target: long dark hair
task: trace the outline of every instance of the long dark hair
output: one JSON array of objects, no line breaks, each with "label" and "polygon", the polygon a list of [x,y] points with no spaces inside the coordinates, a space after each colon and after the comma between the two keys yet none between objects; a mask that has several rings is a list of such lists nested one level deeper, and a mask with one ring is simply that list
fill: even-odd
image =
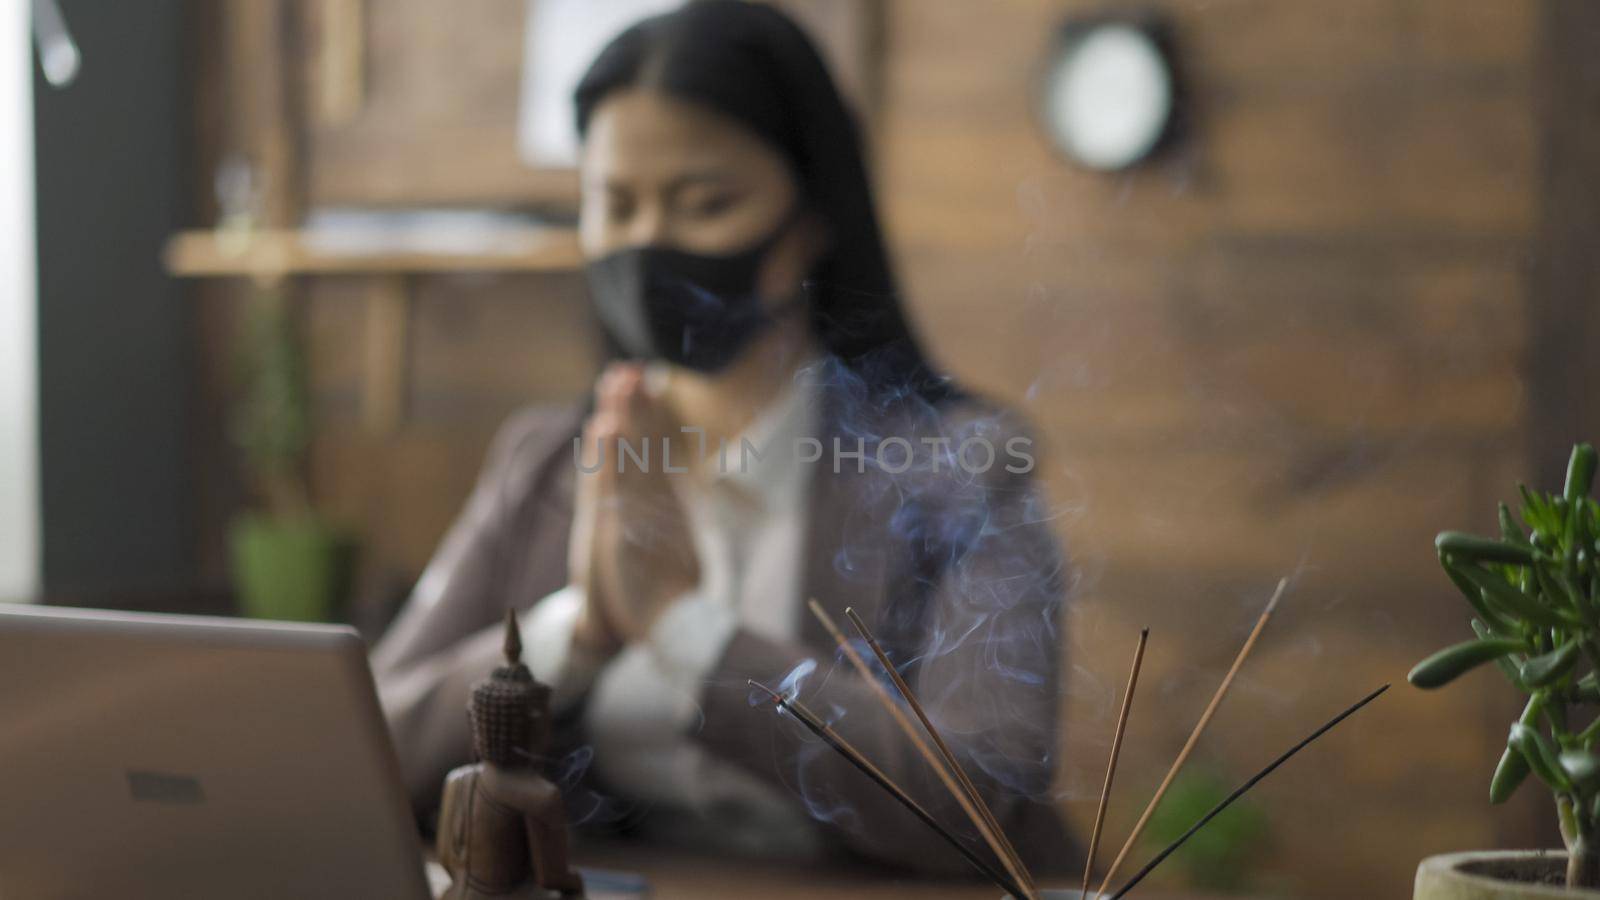
[{"label": "long dark hair", "polygon": [[822,347],[874,388],[908,392],[927,401],[954,394],[953,386],[930,366],[905,317],[877,215],[856,123],[813,44],[793,21],[769,6],[732,0],[697,0],[676,11],[643,20],[626,30],[601,51],[574,92],[579,136],[585,136],[594,110],[611,92],[628,87],[648,87],[707,107],[739,122],[780,151],[789,160],[808,209],[824,220],[831,233],[831,247],[810,273],[807,283],[813,330]]}]

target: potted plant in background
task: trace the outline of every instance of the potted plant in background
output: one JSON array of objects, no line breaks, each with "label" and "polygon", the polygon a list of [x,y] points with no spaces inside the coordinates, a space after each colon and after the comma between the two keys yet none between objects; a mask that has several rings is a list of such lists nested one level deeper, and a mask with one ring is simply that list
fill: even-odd
[{"label": "potted plant in background", "polygon": [[[1175,853],[1169,863],[1181,872],[1181,885],[1217,895],[1253,893],[1259,887],[1262,841],[1270,834],[1266,813],[1245,797],[1222,812]],[[1194,822],[1227,798],[1233,786],[1220,769],[1202,764],[1193,764],[1177,778],[1164,802],[1155,810],[1144,839],[1152,855],[1179,839]]]},{"label": "potted plant in background", "polygon": [[250,480],[264,507],[237,516],[230,529],[233,582],[242,613],[251,617],[325,622],[341,616],[351,580],[355,545],[349,535],[316,513],[310,501],[305,465],[312,432],[304,361],[285,295],[275,286],[261,286],[252,299],[245,324],[241,360],[242,396],[234,412],[231,435],[242,451]]},{"label": "potted plant in background", "polygon": [[1435,540],[1441,565],[1474,609],[1471,626],[1478,637],[1437,652],[1413,668],[1408,679],[1419,688],[1438,688],[1479,665],[1494,663],[1512,685],[1529,697],[1523,713],[1510,727],[1507,746],[1490,781],[1490,803],[1501,804],[1531,776],[1552,791],[1566,851],[1468,853],[1430,858],[1419,868],[1415,890],[1416,900],[1460,900],[1466,898],[1600,897],[1600,865],[1600,718],[1585,711],[1600,704],[1600,504],[1589,496],[1596,469],[1596,450],[1580,443],[1571,455],[1563,494],[1556,496],[1523,489],[1520,521],[1501,503],[1499,540],[1445,531]]}]

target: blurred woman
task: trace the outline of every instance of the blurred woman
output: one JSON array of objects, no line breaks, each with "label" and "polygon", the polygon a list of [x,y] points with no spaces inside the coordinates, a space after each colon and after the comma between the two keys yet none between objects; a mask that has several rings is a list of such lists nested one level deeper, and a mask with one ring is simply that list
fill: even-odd
[{"label": "blurred woman", "polygon": [[1032,477],[1031,444],[1014,417],[965,393],[928,363],[904,318],[875,212],[857,130],[814,48],[794,24],[768,6],[711,0],[636,24],[601,52],[575,92],[582,172],[581,240],[595,313],[612,359],[583,410],[520,414],[501,431],[472,498],[373,659],[410,792],[420,810],[435,804],[442,775],[471,756],[463,705],[469,684],[494,666],[504,607],[521,608],[529,666],[555,689],[555,713],[603,791],[667,830],[726,845],[805,852],[837,839],[866,856],[927,870],[959,870],[962,861],[853,768],[782,720],[749,706],[746,678],[784,685],[836,719],[838,730],[945,821],[961,820],[955,804],[804,606],[813,596],[837,616],[851,606],[870,623],[1025,857],[1037,864],[1069,856],[1049,795],[1055,760],[1063,565]]}]

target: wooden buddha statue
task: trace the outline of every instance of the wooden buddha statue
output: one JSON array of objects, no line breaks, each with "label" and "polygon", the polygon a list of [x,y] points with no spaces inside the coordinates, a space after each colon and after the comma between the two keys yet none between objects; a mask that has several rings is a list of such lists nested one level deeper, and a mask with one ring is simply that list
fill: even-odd
[{"label": "wooden buddha statue", "polygon": [[439,822],[437,852],[441,863],[451,876],[453,885],[442,896],[448,900],[477,900],[481,898],[513,898],[582,897],[583,880],[568,864],[565,806],[558,788],[541,775],[535,763],[549,736],[550,688],[536,681],[521,660],[521,644],[514,611],[507,610],[505,664],[472,688],[469,715],[479,762],[455,769],[446,777]]}]

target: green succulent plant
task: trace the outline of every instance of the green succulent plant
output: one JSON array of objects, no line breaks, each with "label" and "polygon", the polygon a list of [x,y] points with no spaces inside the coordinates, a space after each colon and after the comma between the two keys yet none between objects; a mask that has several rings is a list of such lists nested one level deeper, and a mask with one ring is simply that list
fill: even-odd
[{"label": "green succulent plant", "polygon": [[253,489],[260,495],[269,514],[278,519],[304,517],[311,510],[304,472],[312,431],[304,354],[292,320],[289,297],[279,288],[259,289],[252,298],[244,319],[238,375],[243,390],[232,414],[230,435],[243,454]]},{"label": "green succulent plant", "polygon": [[1543,494],[1521,487],[1520,522],[1503,502],[1499,508],[1499,540],[1452,532],[1441,533],[1435,541],[1442,567],[1472,606],[1474,639],[1443,649],[1414,666],[1407,679],[1420,688],[1438,688],[1480,665],[1494,663],[1512,684],[1530,697],[1522,714],[1510,729],[1507,746],[1490,781],[1490,803],[1503,803],[1532,775],[1553,792],[1562,835],[1569,851],[1568,887],[1600,887],[1600,715],[1583,725],[1578,720],[1583,707],[1600,705],[1600,514],[1600,504],[1590,497],[1598,459],[1593,445],[1579,443],[1572,452],[1562,495]]}]

